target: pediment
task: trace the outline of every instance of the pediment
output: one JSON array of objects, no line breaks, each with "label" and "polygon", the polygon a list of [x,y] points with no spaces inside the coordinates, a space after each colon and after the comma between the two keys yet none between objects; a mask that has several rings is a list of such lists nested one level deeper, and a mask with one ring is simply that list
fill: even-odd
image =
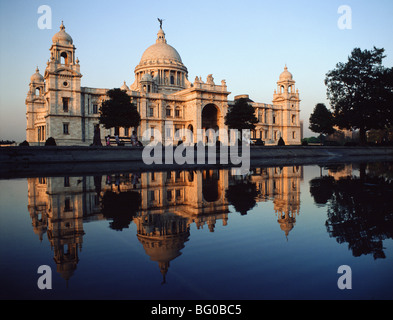
[{"label": "pediment", "polygon": [[273,98],[273,102],[278,102],[289,101],[293,101],[297,102],[300,101],[297,96],[293,96],[289,97],[288,99],[286,99],[283,97],[278,97],[274,99]]},{"label": "pediment", "polygon": [[70,77],[82,77],[81,73],[78,72],[69,68],[64,67],[60,67],[54,71],[45,71],[45,76],[47,76],[47,74]]},{"label": "pediment", "polygon": [[279,97],[274,99],[273,98],[273,102],[281,102],[285,101],[285,99],[281,97]]},{"label": "pediment", "polygon": [[54,72],[57,74],[72,76],[78,76],[82,75],[80,73],[68,68],[63,67],[58,69]]}]

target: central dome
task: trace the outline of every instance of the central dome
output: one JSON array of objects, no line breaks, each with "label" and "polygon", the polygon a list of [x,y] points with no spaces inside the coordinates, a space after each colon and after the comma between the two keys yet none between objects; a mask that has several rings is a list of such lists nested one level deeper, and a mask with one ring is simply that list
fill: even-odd
[{"label": "central dome", "polygon": [[166,63],[177,62],[182,63],[182,60],[178,52],[171,46],[167,44],[164,31],[161,28],[157,35],[157,39],[155,44],[146,49],[142,56],[140,63],[141,64],[148,62],[157,63],[162,62]]},{"label": "central dome", "polygon": [[162,60],[176,61],[182,63],[181,57],[180,56],[178,52],[171,46],[165,43],[156,43],[148,48],[144,53],[142,56],[140,63],[142,64],[142,63],[150,61],[154,62],[158,62]]},{"label": "central dome", "polygon": [[184,65],[180,56],[176,49],[169,45],[166,40],[164,31],[160,28],[157,34],[156,43],[152,45],[145,50],[139,63],[134,70],[135,76],[135,83],[129,88],[132,90],[159,93],[163,92],[170,93],[185,89],[189,84],[187,77],[188,73],[186,66]]}]

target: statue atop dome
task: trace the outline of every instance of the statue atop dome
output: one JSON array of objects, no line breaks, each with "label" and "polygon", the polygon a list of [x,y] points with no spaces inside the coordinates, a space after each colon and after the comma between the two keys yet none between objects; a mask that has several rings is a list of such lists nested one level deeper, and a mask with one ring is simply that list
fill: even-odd
[{"label": "statue atop dome", "polygon": [[164,20],[159,18],[156,19],[159,21],[160,25],[160,29],[162,29],[162,25]]}]

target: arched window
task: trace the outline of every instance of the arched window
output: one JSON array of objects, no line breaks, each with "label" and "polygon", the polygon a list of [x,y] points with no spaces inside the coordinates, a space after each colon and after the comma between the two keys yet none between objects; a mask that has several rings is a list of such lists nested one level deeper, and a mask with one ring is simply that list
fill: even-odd
[{"label": "arched window", "polygon": [[36,96],[40,96],[41,94],[41,90],[38,86],[36,89],[35,87],[35,94]]},{"label": "arched window", "polygon": [[171,75],[170,80],[170,84],[173,85],[175,84],[175,80],[173,75]]},{"label": "arched window", "polygon": [[171,107],[167,106],[169,107],[166,107],[166,117],[172,117],[172,112]]},{"label": "arched window", "polygon": [[61,64],[66,64],[70,63],[68,61],[68,56],[66,52],[62,52],[60,56]]}]

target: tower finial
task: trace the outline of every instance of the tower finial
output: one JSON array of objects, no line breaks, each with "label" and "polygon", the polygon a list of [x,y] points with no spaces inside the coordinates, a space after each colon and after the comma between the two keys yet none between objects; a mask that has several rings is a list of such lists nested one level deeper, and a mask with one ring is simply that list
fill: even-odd
[{"label": "tower finial", "polygon": [[60,27],[61,30],[65,30],[65,25],[64,27],[63,19]]}]

